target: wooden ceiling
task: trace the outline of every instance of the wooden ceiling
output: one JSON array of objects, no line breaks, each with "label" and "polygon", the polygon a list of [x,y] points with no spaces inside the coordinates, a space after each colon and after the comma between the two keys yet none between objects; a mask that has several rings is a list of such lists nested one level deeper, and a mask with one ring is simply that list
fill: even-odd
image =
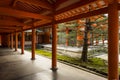
[{"label": "wooden ceiling", "polygon": [[[48,25],[51,24],[53,19],[55,19],[55,22],[58,23],[59,23],[72,20],[88,17],[97,15],[107,13],[108,0],[0,0],[0,33],[9,33],[17,31],[25,30],[34,28],[39,27],[44,25]],[[120,6],[119,3],[118,6]],[[54,13],[54,17],[53,15]]]}]

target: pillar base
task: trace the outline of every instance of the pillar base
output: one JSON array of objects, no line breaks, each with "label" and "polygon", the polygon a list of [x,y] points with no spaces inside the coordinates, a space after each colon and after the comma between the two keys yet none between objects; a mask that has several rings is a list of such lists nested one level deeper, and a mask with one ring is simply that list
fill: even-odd
[{"label": "pillar base", "polygon": [[35,60],[35,58],[31,58],[31,60]]},{"label": "pillar base", "polygon": [[24,55],[24,53],[21,53],[21,55]]},{"label": "pillar base", "polygon": [[52,68],[50,69],[54,72],[58,70],[58,68]]}]

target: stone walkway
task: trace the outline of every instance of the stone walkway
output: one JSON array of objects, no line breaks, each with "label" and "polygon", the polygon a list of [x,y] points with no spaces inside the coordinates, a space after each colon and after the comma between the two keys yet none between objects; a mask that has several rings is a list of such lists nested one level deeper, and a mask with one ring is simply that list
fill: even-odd
[{"label": "stone walkway", "polygon": [[36,55],[36,60],[32,61],[31,59],[30,61],[31,55],[31,53],[26,51],[25,50],[25,54],[23,55],[20,54],[20,50],[19,48],[18,52],[14,52],[13,50],[9,49],[4,49],[0,48],[0,80],[107,80],[107,79],[91,73],[75,68],[58,62],[58,70],[57,72],[53,72],[50,70],[51,66],[51,60],[47,58],[40,56]]}]

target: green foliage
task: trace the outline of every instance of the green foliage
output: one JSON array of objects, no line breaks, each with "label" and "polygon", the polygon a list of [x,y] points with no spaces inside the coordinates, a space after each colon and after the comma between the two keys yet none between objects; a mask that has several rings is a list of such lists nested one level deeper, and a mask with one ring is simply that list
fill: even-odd
[{"label": "green foliage", "polygon": [[58,24],[58,29],[61,30],[62,30],[66,29],[65,24],[66,23],[60,23],[62,24]]},{"label": "green foliage", "polygon": [[59,35],[58,40],[58,44],[65,44],[66,39],[67,35],[65,35],[65,32],[58,32],[58,37]]},{"label": "green foliage", "polygon": [[77,36],[76,31],[72,30],[74,31],[69,32],[68,38],[69,40],[69,45],[72,46],[76,46],[76,34]]},{"label": "green foliage", "polygon": [[[103,16],[104,18],[102,20],[98,18],[96,21],[92,22],[92,24],[95,24],[96,22],[97,26],[95,27],[92,26],[92,31],[91,32],[95,34],[94,37],[95,39],[96,37],[99,41],[101,38],[100,34],[101,36],[102,34],[105,38],[106,37],[108,32],[107,33],[108,29],[103,27],[105,26],[103,25],[106,25],[107,27],[108,21],[108,17]],[[104,28],[104,29],[103,30],[103,28]],[[97,35],[96,36],[96,34],[97,34]]]},{"label": "green foliage", "polygon": [[58,24],[58,30],[65,30],[67,27],[71,29],[75,29],[78,25],[79,24],[75,21],[70,21],[70,22]]},{"label": "green foliage", "polygon": [[[76,44],[76,28],[78,25],[76,21],[71,21],[67,23],[62,23],[58,25],[58,31],[59,29],[58,36],[59,36],[58,39],[58,43],[61,44],[65,44],[66,40],[67,37],[69,40],[69,46],[75,46]],[[69,33],[67,36],[65,32],[66,28],[69,28]]]},{"label": "green foliage", "polygon": [[[78,24],[77,21],[71,21],[69,22],[58,24],[58,30],[61,32],[58,32],[58,36],[63,36],[58,39],[59,40],[58,43],[61,44],[65,44],[66,38],[70,39],[69,40],[69,45],[74,46],[76,45],[76,33],[83,35],[84,35],[83,31],[82,33],[79,31],[77,31],[77,26],[83,26],[86,24]],[[95,21],[91,22],[92,30],[89,32],[94,34],[94,39],[102,40],[100,39],[102,39],[101,35],[103,35],[106,39],[107,37],[107,32],[108,34],[107,30],[108,32],[107,28],[104,28],[104,26],[107,26],[108,21],[108,17],[104,15],[101,15],[101,17],[97,18]],[[69,35],[66,35],[65,31],[67,27],[68,29],[69,27],[70,33],[69,31]],[[92,24],[97,24],[97,26],[95,27],[92,26]]]}]

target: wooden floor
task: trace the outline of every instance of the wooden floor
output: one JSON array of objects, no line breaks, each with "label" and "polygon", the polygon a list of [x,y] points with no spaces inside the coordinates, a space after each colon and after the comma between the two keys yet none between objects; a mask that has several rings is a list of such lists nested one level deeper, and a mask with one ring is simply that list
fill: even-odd
[{"label": "wooden floor", "polygon": [[104,78],[93,74],[88,72],[83,71],[75,68],[58,62],[58,70],[57,72],[53,72],[50,70],[51,66],[51,60],[47,58],[40,56],[36,55],[36,60],[32,61],[31,59],[30,61],[31,55],[31,53],[26,51],[24,55],[21,55],[19,51],[21,50],[18,50],[18,52],[13,52],[15,51],[10,49],[4,48],[0,48],[0,80],[108,80]]}]

